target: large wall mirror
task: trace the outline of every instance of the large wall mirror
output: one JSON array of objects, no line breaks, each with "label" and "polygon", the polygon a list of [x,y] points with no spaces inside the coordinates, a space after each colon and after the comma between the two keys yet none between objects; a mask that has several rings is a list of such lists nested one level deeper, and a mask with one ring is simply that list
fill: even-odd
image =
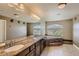
[{"label": "large wall mirror", "polygon": [[42,32],[41,23],[33,23],[32,28],[33,26],[32,30],[33,28],[33,35],[42,35]]}]

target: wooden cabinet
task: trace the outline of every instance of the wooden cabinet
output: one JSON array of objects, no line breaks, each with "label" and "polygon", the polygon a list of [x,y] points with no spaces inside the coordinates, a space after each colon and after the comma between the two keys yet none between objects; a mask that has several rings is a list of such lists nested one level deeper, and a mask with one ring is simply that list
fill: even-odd
[{"label": "wooden cabinet", "polygon": [[40,54],[40,42],[39,40],[36,44],[36,56],[39,56]]},{"label": "wooden cabinet", "polygon": [[26,56],[35,56],[35,49],[33,49],[33,50],[29,52]]},{"label": "wooden cabinet", "polygon": [[42,51],[43,51],[45,47],[45,43],[46,43],[44,39],[42,39],[40,43],[40,47],[41,45],[40,49],[41,49],[40,53],[42,53]]}]

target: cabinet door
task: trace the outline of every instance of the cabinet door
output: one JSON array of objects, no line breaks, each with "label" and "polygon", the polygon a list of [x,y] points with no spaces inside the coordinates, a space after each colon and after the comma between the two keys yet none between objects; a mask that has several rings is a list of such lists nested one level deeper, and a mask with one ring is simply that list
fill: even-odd
[{"label": "cabinet door", "polygon": [[40,54],[40,45],[36,46],[36,56],[39,56]]},{"label": "cabinet door", "polygon": [[30,46],[30,51],[34,49],[35,48],[35,44],[34,44]]},{"label": "cabinet door", "polygon": [[43,50],[44,44],[43,46],[44,40],[41,40],[40,50],[41,48],[40,52],[44,51]]},{"label": "cabinet door", "polygon": [[31,50],[33,51],[29,51],[31,52],[26,55],[27,56],[35,56],[35,49]]},{"label": "cabinet door", "polygon": [[38,41],[36,44],[36,56],[39,56],[41,51],[40,48],[41,41]]},{"label": "cabinet door", "polygon": [[19,56],[24,56],[29,53],[29,48],[28,48],[24,50],[18,54],[16,55]]},{"label": "cabinet door", "polygon": [[43,45],[43,50],[46,46],[46,40],[44,40]]}]

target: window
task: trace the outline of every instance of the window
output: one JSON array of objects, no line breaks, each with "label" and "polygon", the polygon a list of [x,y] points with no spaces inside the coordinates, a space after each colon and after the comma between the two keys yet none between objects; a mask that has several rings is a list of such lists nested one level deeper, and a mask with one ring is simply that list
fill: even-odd
[{"label": "window", "polygon": [[55,37],[59,37],[63,36],[63,29],[62,31],[63,25],[57,24],[50,24],[48,25],[47,26],[47,35],[51,35]]},{"label": "window", "polygon": [[33,35],[41,35],[42,34],[41,25],[40,23],[33,23]]}]

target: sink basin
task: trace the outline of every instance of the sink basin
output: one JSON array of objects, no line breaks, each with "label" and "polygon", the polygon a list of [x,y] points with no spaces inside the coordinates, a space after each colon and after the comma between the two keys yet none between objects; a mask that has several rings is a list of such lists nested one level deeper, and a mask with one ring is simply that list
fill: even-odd
[{"label": "sink basin", "polygon": [[5,43],[0,43],[0,47],[6,46],[5,45]]},{"label": "sink basin", "polygon": [[9,48],[5,49],[5,52],[13,52],[17,51],[25,46],[23,45],[17,45],[13,46]]}]

